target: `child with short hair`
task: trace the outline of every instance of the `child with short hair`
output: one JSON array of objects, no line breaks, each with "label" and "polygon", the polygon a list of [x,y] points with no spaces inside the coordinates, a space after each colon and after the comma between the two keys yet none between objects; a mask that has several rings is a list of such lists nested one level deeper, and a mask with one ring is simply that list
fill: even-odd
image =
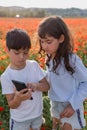
[{"label": "child with short hair", "polygon": [[[7,33],[6,38],[6,44],[7,52],[9,56],[10,60],[10,64],[6,69],[1,76],[2,94],[6,95],[7,101],[10,108],[10,130],[30,130],[31,127],[32,129],[33,130],[40,130],[40,129],[42,122],[42,113],[43,107],[42,96],[42,92],[47,91],[48,91],[49,87],[49,85],[45,77],[45,75],[44,73],[37,62],[33,60],[28,60],[28,54],[31,47],[31,43],[30,38],[27,32],[21,29],[16,28],[11,30],[10,29]],[[12,82],[12,80],[23,82],[26,84],[27,88],[23,89],[19,91],[16,90],[14,85]],[[33,98],[31,101],[31,97]]]}]

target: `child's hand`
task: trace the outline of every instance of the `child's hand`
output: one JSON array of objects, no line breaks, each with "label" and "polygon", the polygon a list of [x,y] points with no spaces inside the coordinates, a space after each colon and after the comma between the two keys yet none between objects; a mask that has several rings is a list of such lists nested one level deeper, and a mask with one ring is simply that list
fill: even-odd
[{"label": "child's hand", "polygon": [[37,90],[37,83],[27,83],[27,85],[28,89],[32,91],[33,92]]},{"label": "child's hand", "polygon": [[22,89],[21,91],[17,91],[16,89],[15,94],[15,96],[21,100],[21,101],[29,99],[31,99],[32,95],[32,91],[29,89]]},{"label": "child's hand", "polygon": [[75,112],[71,105],[72,104],[69,104],[60,115],[60,118],[68,117],[67,118],[71,117],[74,113]]}]

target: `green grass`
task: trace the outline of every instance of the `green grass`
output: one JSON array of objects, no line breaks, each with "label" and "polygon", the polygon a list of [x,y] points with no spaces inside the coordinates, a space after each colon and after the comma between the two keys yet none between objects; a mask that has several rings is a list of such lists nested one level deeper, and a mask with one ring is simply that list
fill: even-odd
[{"label": "green grass", "polygon": [[[84,110],[85,114],[84,114],[86,121],[86,125],[87,123],[87,100],[85,100],[84,105]],[[87,130],[87,124],[86,127],[81,130]]]}]

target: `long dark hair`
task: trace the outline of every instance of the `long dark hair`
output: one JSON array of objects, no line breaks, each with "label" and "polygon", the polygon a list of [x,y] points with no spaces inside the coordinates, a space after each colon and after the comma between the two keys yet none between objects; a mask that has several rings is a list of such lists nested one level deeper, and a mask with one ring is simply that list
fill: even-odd
[{"label": "long dark hair", "polygon": [[[61,20],[63,19],[57,16],[51,16],[49,17],[48,17],[42,20],[38,27],[38,36],[41,38],[45,38],[47,36],[51,36],[57,39],[59,39],[61,35],[64,35],[64,41],[59,46],[55,56],[53,60],[53,71],[56,72],[56,68],[57,68],[61,61],[62,56],[64,58],[64,62],[66,70],[71,72],[72,74],[74,71],[74,70],[71,66],[69,62],[69,54],[72,54],[73,52],[73,39],[69,30],[67,26],[63,20]],[[47,55],[47,58],[46,63],[48,66],[49,68],[49,62],[51,58],[52,57]],[[43,51],[41,45],[40,41],[39,39],[40,46],[40,50],[39,52],[41,53]]]}]

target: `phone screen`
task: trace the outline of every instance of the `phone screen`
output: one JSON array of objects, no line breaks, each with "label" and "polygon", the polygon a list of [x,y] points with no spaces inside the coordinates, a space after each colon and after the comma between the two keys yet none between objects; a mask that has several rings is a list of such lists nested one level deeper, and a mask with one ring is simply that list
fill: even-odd
[{"label": "phone screen", "polygon": [[12,81],[18,91],[19,91],[26,88],[28,87],[26,86],[25,83],[19,81],[13,80]]},{"label": "phone screen", "polygon": [[[18,92],[19,91],[23,89],[27,88],[27,87],[24,82],[16,81],[17,80],[12,80],[12,81],[15,86]],[[34,97],[31,97],[31,101],[33,98]],[[28,90],[25,92],[24,92],[25,94]]]}]

